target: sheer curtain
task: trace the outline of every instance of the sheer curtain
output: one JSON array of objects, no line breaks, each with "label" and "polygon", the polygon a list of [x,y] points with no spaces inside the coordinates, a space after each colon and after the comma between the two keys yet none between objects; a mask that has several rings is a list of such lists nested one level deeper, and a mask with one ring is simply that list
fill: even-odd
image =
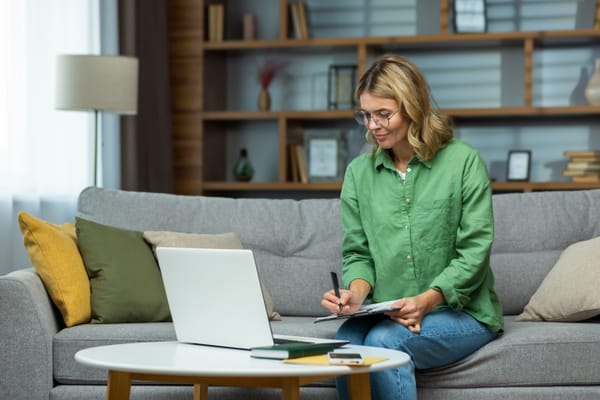
[{"label": "sheer curtain", "polygon": [[1,0],[0,5],[0,274],[30,265],[18,227],[17,214],[22,210],[38,217],[58,224],[73,220],[78,192],[93,182],[93,118],[92,113],[54,110],[55,59],[57,54],[99,54],[99,3],[94,0]]}]

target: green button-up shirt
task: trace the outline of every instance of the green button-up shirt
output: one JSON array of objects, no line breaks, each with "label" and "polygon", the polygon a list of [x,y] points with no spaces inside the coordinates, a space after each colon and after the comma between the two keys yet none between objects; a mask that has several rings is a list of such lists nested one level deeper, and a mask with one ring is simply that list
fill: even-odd
[{"label": "green button-up shirt", "polygon": [[440,150],[431,161],[423,161],[415,156],[408,164],[405,181],[399,174],[387,152],[383,151],[376,155],[365,153],[353,160],[347,168],[341,194],[341,208],[344,233],[343,246],[343,280],[348,288],[351,281],[358,278],[366,280],[372,286],[371,299],[376,302],[417,295],[431,288],[441,291],[445,299],[443,306],[466,312],[495,331],[503,329],[502,308],[494,289],[494,278],[489,262],[494,230],[490,182],[485,164],[477,151],[466,143],[453,139],[446,147]]}]

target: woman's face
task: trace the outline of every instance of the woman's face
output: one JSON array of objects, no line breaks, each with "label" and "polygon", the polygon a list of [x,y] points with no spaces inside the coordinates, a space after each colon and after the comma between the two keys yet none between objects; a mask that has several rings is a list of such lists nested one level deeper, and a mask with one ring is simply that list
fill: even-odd
[{"label": "woman's face", "polygon": [[409,123],[400,112],[399,107],[395,100],[380,97],[372,95],[365,91],[360,97],[360,108],[368,117],[364,124],[372,133],[374,138],[379,146],[384,149],[396,149],[400,150],[406,146],[409,146],[407,136]]}]

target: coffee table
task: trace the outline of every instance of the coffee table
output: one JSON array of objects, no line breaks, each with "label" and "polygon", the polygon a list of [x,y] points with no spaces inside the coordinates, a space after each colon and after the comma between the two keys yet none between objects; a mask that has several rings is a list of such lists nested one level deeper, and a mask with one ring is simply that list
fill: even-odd
[{"label": "coffee table", "polygon": [[132,379],[194,385],[194,400],[208,400],[208,386],[270,387],[281,388],[283,400],[299,400],[300,386],[333,377],[348,375],[348,385],[351,399],[371,400],[369,377],[369,373],[398,367],[408,363],[410,357],[403,352],[380,348],[348,345],[338,351],[360,352],[364,356],[381,356],[389,359],[366,367],[296,364],[288,364],[278,360],[250,358],[249,351],[204,346],[174,342],[145,342],[112,345],[89,348],[76,352],[75,359],[82,364],[108,370],[107,400],[122,400],[129,399]]}]

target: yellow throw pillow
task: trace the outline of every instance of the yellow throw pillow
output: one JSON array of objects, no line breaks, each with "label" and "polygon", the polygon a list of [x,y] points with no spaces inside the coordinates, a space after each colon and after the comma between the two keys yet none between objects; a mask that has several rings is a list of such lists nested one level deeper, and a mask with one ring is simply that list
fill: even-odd
[{"label": "yellow throw pillow", "polygon": [[83,261],[78,248],[74,224],[66,223],[59,226],[36,218],[24,212],[20,212],[18,216],[19,225],[27,252],[33,266],[41,278],[52,300],[60,311],[67,327],[89,322],[91,318],[91,306],[90,285]]}]

